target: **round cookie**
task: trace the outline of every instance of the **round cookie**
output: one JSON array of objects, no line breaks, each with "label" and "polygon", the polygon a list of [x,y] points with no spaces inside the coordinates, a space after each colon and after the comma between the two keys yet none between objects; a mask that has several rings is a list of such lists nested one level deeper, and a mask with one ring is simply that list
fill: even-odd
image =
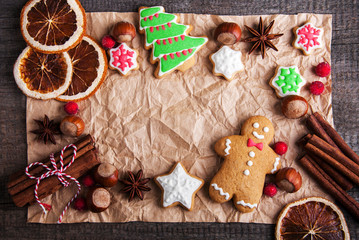
[{"label": "round cookie", "polygon": [[218,155],[225,158],[220,169],[210,183],[209,192],[210,197],[215,201],[221,203],[226,202],[233,198],[235,207],[242,212],[251,212],[257,207],[262,194],[266,174],[275,173],[280,167],[280,158],[268,145],[274,137],[274,128],[270,120],[262,116],[255,116],[246,120],[241,129],[241,135],[234,135],[225,137],[216,142],[215,146],[215,150]]}]

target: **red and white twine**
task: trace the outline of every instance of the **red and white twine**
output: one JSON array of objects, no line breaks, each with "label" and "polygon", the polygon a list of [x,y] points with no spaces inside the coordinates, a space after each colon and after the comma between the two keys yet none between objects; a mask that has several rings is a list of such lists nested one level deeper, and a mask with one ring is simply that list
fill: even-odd
[{"label": "red and white twine", "polygon": [[[77,179],[65,173],[66,170],[71,166],[74,161],[76,157],[77,152],[77,148],[74,144],[69,144],[62,149],[60,155],[60,168],[58,169],[54,158],[54,154],[50,154],[50,159],[53,169],[44,164],[40,162],[31,163],[30,165],[26,167],[25,174],[31,179],[36,179],[37,181],[34,192],[36,200],[43,210],[45,214],[51,209],[51,205],[43,203],[39,200],[38,193],[38,188],[41,180],[51,176],[56,175],[64,187],[68,187],[70,183],[66,178],[70,179],[76,183],[78,187],[78,191],[68,203],[61,214],[58,220],[58,224],[62,222],[62,218],[72,202],[76,199],[79,194],[81,190],[81,185]],[[47,169],[48,171],[39,177],[35,177],[30,174],[29,171],[30,168],[35,165],[39,165]],[[69,164],[64,167],[63,156],[65,150],[70,147],[74,148],[73,149],[73,156]]]}]

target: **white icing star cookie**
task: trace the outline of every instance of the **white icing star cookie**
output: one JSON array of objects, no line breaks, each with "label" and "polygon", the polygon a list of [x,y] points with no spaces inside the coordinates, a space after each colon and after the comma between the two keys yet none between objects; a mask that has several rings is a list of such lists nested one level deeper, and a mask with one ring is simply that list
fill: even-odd
[{"label": "white icing star cookie", "polygon": [[192,210],[194,203],[194,196],[200,189],[203,186],[204,182],[203,180],[188,173],[181,163],[177,163],[170,172],[169,174],[163,175],[158,176],[154,178],[155,181],[162,190],[162,203],[163,207],[171,207],[180,204],[188,210]]},{"label": "white icing star cookie", "polygon": [[116,48],[110,49],[109,52],[110,58],[109,62],[109,66],[110,68],[118,71],[123,75],[127,75],[131,70],[135,70],[139,68],[137,61],[138,52],[137,51],[130,48],[126,43],[122,43]]},{"label": "white icing star cookie", "polygon": [[210,54],[210,59],[213,64],[213,71],[214,75],[218,76],[222,76],[228,80],[232,80],[235,74],[236,73],[242,71],[244,68],[244,66],[241,59],[242,55],[240,51],[238,51],[234,50],[227,46],[222,46],[217,52],[211,55]]},{"label": "white icing star cookie", "polygon": [[293,43],[293,46],[298,49],[302,50],[305,55],[309,55],[315,49],[324,47],[323,46],[323,42],[322,38],[323,34],[323,30],[324,29],[315,27],[314,25],[308,22],[302,26],[293,29],[294,33],[296,36],[296,38]]}]

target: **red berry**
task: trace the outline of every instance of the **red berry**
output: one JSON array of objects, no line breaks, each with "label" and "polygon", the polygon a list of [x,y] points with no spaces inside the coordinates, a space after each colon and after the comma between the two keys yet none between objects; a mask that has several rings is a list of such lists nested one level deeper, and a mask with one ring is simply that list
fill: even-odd
[{"label": "red berry", "polygon": [[318,81],[315,81],[311,83],[309,87],[311,93],[315,95],[321,95],[323,93],[324,89],[324,84],[322,82]]},{"label": "red berry", "polygon": [[108,35],[107,35],[103,37],[102,40],[102,44],[103,48],[108,49],[110,49],[114,47],[116,43],[116,42],[113,38],[112,36]]},{"label": "red berry", "polygon": [[71,101],[71,102],[66,103],[64,107],[65,112],[70,115],[73,115],[77,113],[79,108],[78,109],[78,104],[75,102]]},{"label": "red berry", "polygon": [[288,148],[286,143],[284,142],[279,142],[275,143],[274,147],[274,151],[279,155],[282,155],[286,153]]},{"label": "red berry", "polygon": [[82,184],[86,187],[91,187],[95,185],[95,183],[94,179],[91,175],[87,175],[83,177],[81,181]]},{"label": "red berry", "polygon": [[83,211],[87,209],[87,206],[85,198],[81,197],[79,197],[75,199],[73,203],[73,208],[79,211]]},{"label": "red berry", "polygon": [[329,75],[331,70],[331,69],[330,65],[326,62],[321,62],[323,63],[318,64],[315,69],[316,74],[321,77],[325,77]]},{"label": "red berry", "polygon": [[272,197],[276,195],[277,191],[276,185],[272,183],[269,183],[265,184],[263,192],[264,194],[270,197]]}]

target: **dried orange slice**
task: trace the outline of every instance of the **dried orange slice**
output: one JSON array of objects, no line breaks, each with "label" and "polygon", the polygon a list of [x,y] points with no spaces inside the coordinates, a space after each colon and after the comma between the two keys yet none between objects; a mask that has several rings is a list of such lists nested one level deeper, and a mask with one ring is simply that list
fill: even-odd
[{"label": "dried orange slice", "polygon": [[20,19],[21,31],[26,42],[33,48],[40,52],[47,53],[55,53],[64,52],[76,46],[81,40],[85,33],[86,25],[86,17],[85,12],[78,0],[29,0],[22,10]]},{"label": "dried orange slice", "polygon": [[30,47],[26,47],[20,55],[15,63],[13,72],[15,80],[18,86],[22,91],[27,96],[39,99],[51,99],[56,97],[65,92],[71,83],[73,69],[71,59],[68,53],[49,54],[39,53]]},{"label": "dried orange slice", "polygon": [[84,36],[83,40],[74,48],[68,51],[73,64],[73,72],[72,81],[69,87],[66,92],[56,98],[57,100],[64,101],[76,101],[83,100],[93,95],[100,86],[106,76],[107,70],[107,58],[105,52],[94,39],[88,36]]},{"label": "dried orange slice", "polygon": [[313,197],[309,198],[305,198],[288,204],[281,212],[277,221],[276,230],[276,239],[279,240],[301,239],[306,240],[343,239],[350,239],[349,231],[342,212],[340,210],[334,203],[326,199],[318,197]]}]

